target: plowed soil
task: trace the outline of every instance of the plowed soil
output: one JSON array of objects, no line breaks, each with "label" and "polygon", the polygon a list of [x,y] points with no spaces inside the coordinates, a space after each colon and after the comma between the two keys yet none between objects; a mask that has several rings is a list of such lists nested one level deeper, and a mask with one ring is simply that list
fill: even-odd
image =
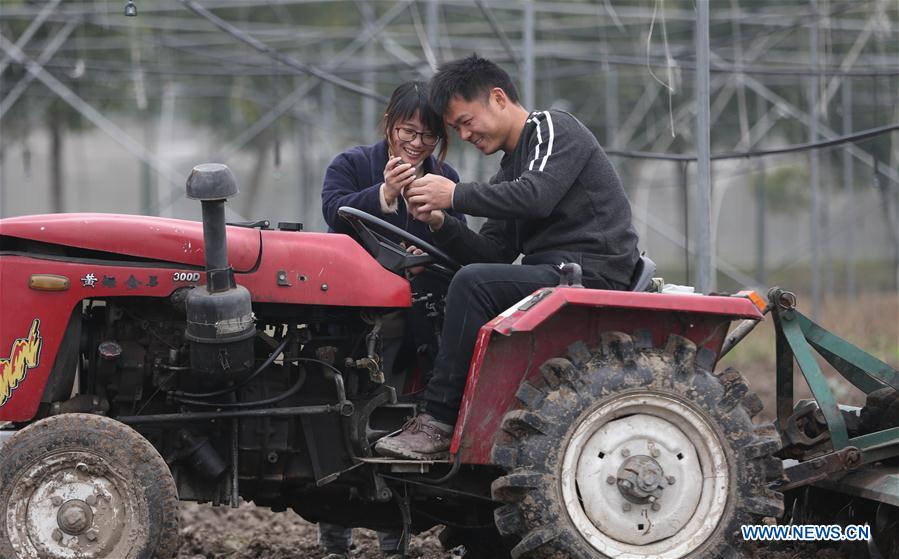
[{"label": "plowed soil", "polygon": [[[273,512],[247,503],[236,509],[183,503],[182,507],[181,548],[176,559],[317,559],[326,555],[317,541],[317,526],[305,521],[293,512]],[[745,559],[849,559],[851,554],[833,549],[822,549],[810,546],[776,549],[762,547],[746,550]],[[420,559],[450,559],[457,556],[443,549],[437,538],[441,528],[436,527],[412,537],[408,557]],[[381,559],[375,532],[364,529],[354,529],[354,548],[351,554],[352,559]]]}]

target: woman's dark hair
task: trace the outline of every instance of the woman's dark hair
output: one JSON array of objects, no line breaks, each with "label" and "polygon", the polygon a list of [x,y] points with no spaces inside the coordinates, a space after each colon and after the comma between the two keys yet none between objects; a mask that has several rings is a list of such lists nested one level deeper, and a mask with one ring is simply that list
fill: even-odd
[{"label": "woman's dark hair", "polygon": [[417,114],[425,128],[431,133],[438,136],[441,140],[437,160],[438,166],[442,164],[445,158],[448,148],[446,128],[442,115],[433,110],[428,101],[429,91],[427,83],[420,81],[412,81],[401,84],[394,90],[388,103],[382,123],[385,137],[390,144],[391,135],[397,123],[412,118]]},{"label": "woman's dark hair", "polygon": [[430,81],[431,91],[429,101],[434,110],[441,114],[445,113],[450,100],[457,96],[469,102],[486,96],[492,88],[498,87],[504,90],[509,100],[515,103],[519,103],[519,94],[508,73],[496,64],[473,53],[468,57],[445,63],[439,67],[437,72]]}]

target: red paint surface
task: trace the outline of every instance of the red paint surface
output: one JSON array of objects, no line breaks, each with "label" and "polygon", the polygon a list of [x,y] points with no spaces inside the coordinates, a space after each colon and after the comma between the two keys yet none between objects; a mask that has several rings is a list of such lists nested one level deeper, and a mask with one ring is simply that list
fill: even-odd
[{"label": "red paint surface", "polygon": [[[8,358],[15,339],[27,336],[33,320],[39,318],[42,346],[39,366],[29,370],[0,410],[0,421],[26,421],[34,417],[71,312],[83,299],[113,297],[168,297],[176,288],[206,283],[202,271],[198,283],[177,281],[176,272],[203,264],[202,224],[196,222],[135,216],[114,216],[94,214],[70,214],[5,219],[0,222],[0,234],[178,263],[155,266],[120,266],[113,262],[71,262],[16,255],[0,255],[0,358]],[[360,246],[347,235],[253,230],[228,226],[228,248],[232,267],[250,271],[236,274],[236,281],[250,291],[254,303],[394,308],[411,306],[411,293],[408,281],[384,269]],[[38,291],[28,288],[31,274],[52,274],[68,277],[70,289],[60,292]],[[92,273],[97,280],[92,288],[81,280]],[[115,285],[103,284],[104,277],[115,278]],[[286,278],[286,285],[277,285],[280,273]]]},{"label": "red paint surface", "polygon": [[480,330],[453,440],[452,452],[461,454],[462,463],[489,464],[491,451],[505,413],[520,406],[514,394],[523,380],[536,382],[540,375],[539,366],[549,358],[566,355],[567,347],[581,340],[591,349],[598,346],[602,332],[617,331],[633,334],[638,330],[650,331],[654,347],[663,347],[670,333],[680,335],[718,354],[732,319],[750,318],[760,320],[763,314],[746,298],[654,294],[567,288],[557,288],[528,310],[503,313]]},{"label": "red paint surface", "polygon": [[[0,235],[4,235],[62,245],[202,267],[204,266],[204,247],[202,222],[143,216],[112,214],[71,213],[24,216],[0,220]],[[239,227],[227,227],[228,253],[230,265],[238,272],[251,270],[258,258],[260,246],[260,231]]]}]

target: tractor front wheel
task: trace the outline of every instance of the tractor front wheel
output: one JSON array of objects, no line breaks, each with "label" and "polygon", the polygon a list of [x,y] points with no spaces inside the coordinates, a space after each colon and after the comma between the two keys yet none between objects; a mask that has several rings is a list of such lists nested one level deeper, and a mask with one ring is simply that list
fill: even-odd
[{"label": "tractor front wheel", "polygon": [[581,342],[572,346],[568,358],[553,358],[542,365],[543,382],[523,384],[517,395],[525,408],[507,413],[502,428],[509,435],[495,446],[492,458],[508,472],[492,484],[493,499],[506,503],[494,515],[500,533],[520,537],[512,557],[568,558],[621,557],[709,558],[734,555],[733,543],[740,539],[740,524],[758,523],[761,517],[782,515],[783,496],[767,489],[768,482],[782,475],[781,461],[771,455],[780,448],[780,440],[772,426],[753,425],[752,418],[762,407],[739,373],[730,369],[716,375],[695,364],[696,345],[680,336],[671,336],[665,348],[636,348],[630,336],[618,332],[603,334],[601,346],[593,353]]},{"label": "tractor front wheel", "polygon": [[27,427],[10,439],[0,455],[0,557],[40,557],[48,559],[162,559],[172,557],[177,549],[178,527],[178,501],[175,485],[168,467],[153,446],[133,429],[110,418],[86,414],[64,414],[46,418]]}]

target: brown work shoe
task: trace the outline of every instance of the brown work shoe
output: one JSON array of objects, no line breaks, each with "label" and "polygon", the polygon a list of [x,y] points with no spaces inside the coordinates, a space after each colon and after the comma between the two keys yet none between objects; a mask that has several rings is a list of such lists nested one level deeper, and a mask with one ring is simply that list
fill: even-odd
[{"label": "brown work shoe", "polygon": [[421,414],[409,420],[403,427],[401,432],[397,435],[380,439],[375,446],[376,452],[383,456],[417,460],[437,460],[447,458],[453,433],[453,426],[448,424],[439,422],[429,414]]}]

